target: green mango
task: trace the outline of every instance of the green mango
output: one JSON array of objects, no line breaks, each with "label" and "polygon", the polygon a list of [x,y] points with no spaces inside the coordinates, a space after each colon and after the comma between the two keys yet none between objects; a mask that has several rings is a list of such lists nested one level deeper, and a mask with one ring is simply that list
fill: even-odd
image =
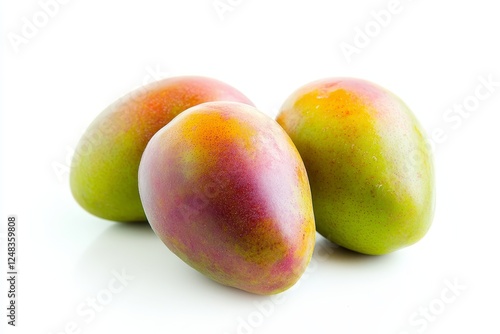
[{"label": "green mango", "polygon": [[143,151],[153,135],[183,111],[201,103],[213,101],[234,101],[253,105],[251,101],[235,88],[217,80],[203,77],[184,76],[169,78],[150,84],[128,94],[105,109],[90,125],[77,146],[70,171],[70,184],[73,195],[78,203],[87,211],[101,218],[117,221],[146,221],[146,216],[139,196],[138,183],[138,170]]},{"label": "green mango", "polygon": [[339,245],[357,252],[374,255],[386,254],[415,243],[425,235],[432,223],[435,199],[434,173],[432,157],[422,128],[415,116],[404,102],[391,92],[371,82],[352,78],[329,78],[310,83],[296,90],[284,103],[277,118],[278,122],[291,137],[302,157],[310,180],[317,231],[326,238]]}]

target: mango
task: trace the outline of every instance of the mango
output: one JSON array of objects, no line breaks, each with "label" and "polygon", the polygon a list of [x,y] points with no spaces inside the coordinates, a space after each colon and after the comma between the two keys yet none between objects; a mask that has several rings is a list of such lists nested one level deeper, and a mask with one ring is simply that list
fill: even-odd
[{"label": "mango", "polygon": [[311,194],[306,170],[299,154],[290,138],[274,120],[248,105],[232,102],[209,102],[191,108],[185,111],[156,133],[146,147],[139,167],[139,190],[148,220],[154,231],[170,250],[189,265],[216,282],[256,294],[274,294],[288,289],[300,278],[312,256],[315,239],[315,229]]},{"label": "mango", "polygon": [[110,220],[127,222],[132,221],[145,221],[146,217],[140,199],[138,188],[138,169],[142,154],[150,138],[159,130],[181,112],[200,103],[212,101],[235,101],[253,105],[251,101],[236,89],[222,82],[211,78],[186,76],[168,78],[142,87],[119,99],[103,111],[89,126],[76,148],[70,172],[70,185],[74,197],[81,206],[93,215]]},{"label": "mango", "polygon": [[317,231],[332,242],[356,252],[373,255],[386,254],[413,244],[424,236],[432,223],[435,199],[433,162],[422,127],[407,105],[394,94],[386,89],[368,81],[352,78],[328,78],[307,84],[293,92],[285,101],[276,120],[291,137],[302,157],[310,180]]}]

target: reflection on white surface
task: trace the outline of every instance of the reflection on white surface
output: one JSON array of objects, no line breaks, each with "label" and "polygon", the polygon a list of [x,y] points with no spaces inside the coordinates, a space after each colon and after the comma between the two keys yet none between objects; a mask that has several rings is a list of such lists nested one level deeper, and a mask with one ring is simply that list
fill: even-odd
[{"label": "reflection on white surface", "polygon": [[[349,295],[356,296],[364,289],[381,280],[390,273],[398,272],[397,265],[400,258],[396,254],[380,257],[362,255],[336,246],[318,235],[316,249],[308,269],[299,282],[289,290],[276,296],[259,296],[221,285],[212,281],[188,266],[167,249],[147,224],[116,224],[111,226],[93,241],[80,259],[76,267],[77,282],[82,290],[90,293],[90,302],[84,299],[85,306],[80,308],[86,313],[81,322],[85,328],[97,329],[104,322],[109,322],[108,317],[118,310],[131,315],[136,311],[142,316],[164,315],[176,327],[186,327],[201,330],[195,323],[185,321],[189,318],[204,319],[208,316],[211,329],[203,328],[204,332],[250,332],[263,325],[283,321],[287,310],[293,310],[322,296],[317,293],[326,288],[336,292],[337,298],[342,299]],[[116,272],[124,273],[133,278],[122,292],[109,298],[108,285]],[[370,277],[372,283],[361,287],[356,286],[360,277]],[[106,303],[108,299],[113,299],[108,305],[101,305],[100,299]],[[96,309],[94,317],[89,313]]]},{"label": "reflection on white surface", "polygon": [[[125,270],[136,278],[135,280],[142,286],[141,299],[150,295],[154,301],[169,300],[175,295],[180,294],[186,295],[203,292],[207,290],[225,290],[229,294],[233,293],[240,294],[238,290],[222,287],[191,268],[170,251],[155,234],[147,223],[122,224],[117,222],[106,230],[92,243],[81,258],[77,266],[77,274],[82,285],[91,287],[101,283],[104,278],[108,277],[112,270]],[[183,291],[182,286],[189,287]]]},{"label": "reflection on white surface", "polygon": [[[19,218],[19,327],[11,329],[1,322],[0,333],[67,334],[151,333],[198,334],[334,333],[415,334],[425,327],[425,333],[499,333],[500,294],[498,264],[500,226],[498,216],[500,113],[498,14],[493,1],[402,1],[404,8],[348,65],[339,45],[342,41],[353,41],[356,27],[363,29],[373,20],[371,12],[386,10],[389,1],[242,1],[216,0],[231,7],[221,22],[212,0],[202,1],[75,1],[59,6],[59,12],[16,54],[6,37],[0,61],[1,210],[3,219],[14,212]],[[67,182],[70,153],[89,124],[105,106],[141,84],[149,68],[167,69],[172,73],[210,76],[235,86],[260,106],[277,106],[266,111],[273,118],[282,102],[294,89],[313,80],[331,76],[351,76],[365,78],[390,89],[406,100],[436,144],[437,212],[429,234],[417,244],[384,257],[367,257],[336,248],[320,237],[309,270],[294,288],[276,297],[256,296],[212,282],[175,257],[145,225],[123,225],[102,221],[85,213],[72,199]],[[51,12],[59,0],[2,1],[0,18],[5,33],[22,33],[26,20],[31,21],[43,2]],[[494,80],[490,96],[475,103],[479,76]],[[445,293],[450,282],[465,286],[458,294]],[[428,309],[433,320],[422,321],[421,308]],[[123,269],[133,279],[120,282]],[[2,286],[0,302],[6,301],[5,281]],[[81,332],[70,330],[73,322],[80,326]],[[90,312],[94,300],[99,311]]]},{"label": "reflection on white surface", "polygon": [[[127,313],[136,311],[142,316],[162,314],[178,327],[182,322],[186,326],[196,326],[192,322],[184,323],[186,317],[208,317],[217,324],[211,328],[221,330],[235,321],[240,314],[251,313],[255,303],[264,303],[269,297],[255,295],[216,283],[194,270],[170,252],[147,224],[117,224],[111,226],[92,242],[79,261],[76,268],[77,283],[82,291],[87,291],[90,295],[90,301],[84,300],[85,306],[81,308],[85,313],[80,322],[86,328],[97,328],[104,319],[100,319],[100,313],[104,314],[119,309]],[[114,272],[123,272],[133,278],[125,289],[108,305],[101,305],[99,298],[100,293],[106,299],[107,286]],[[89,309],[97,309],[95,319],[89,315]]]}]

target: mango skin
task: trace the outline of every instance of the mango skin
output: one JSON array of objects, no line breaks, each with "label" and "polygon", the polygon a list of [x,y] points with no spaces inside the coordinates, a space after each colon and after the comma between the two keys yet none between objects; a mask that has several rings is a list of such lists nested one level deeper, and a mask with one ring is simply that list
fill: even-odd
[{"label": "mango skin", "polygon": [[182,76],[165,79],[140,88],[121,98],[107,108],[92,122],[81,139],[76,149],[70,174],[70,186],[74,197],[79,204],[91,214],[105,219],[124,222],[137,221],[145,221],[146,217],[141,203],[138,188],[138,169],[142,154],[150,138],[160,129],[181,112],[191,107],[204,102],[225,100],[253,104],[249,99],[236,89],[220,81],[210,78],[190,76]]},{"label": "mango skin", "polygon": [[317,231],[326,238],[339,245],[357,252],[373,255],[385,254],[415,243],[425,235],[432,222],[435,198],[433,163],[421,126],[409,108],[393,93],[375,84],[363,80],[351,78],[328,78],[310,83],[298,89],[284,103],[277,118],[278,122],[291,137],[302,157],[310,180]]},{"label": "mango skin", "polygon": [[289,137],[273,119],[245,104],[228,102],[211,102],[202,104],[185,111],[153,136],[146,149],[142,158],[139,171],[139,189],[148,220],[155,232],[170,250],[192,267],[208,277],[222,284],[257,294],[274,294],[288,289],[300,278],[312,256],[315,240],[315,228],[310,189],[305,168],[298,152]]}]

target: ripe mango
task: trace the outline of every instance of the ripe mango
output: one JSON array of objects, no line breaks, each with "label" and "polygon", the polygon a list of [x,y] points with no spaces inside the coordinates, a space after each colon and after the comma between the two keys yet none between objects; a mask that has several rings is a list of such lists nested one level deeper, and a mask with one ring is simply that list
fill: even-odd
[{"label": "ripe mango", "polygon": [[146,147],[139,167],[139,190],[148,220],[155,232],[170,250],[189,265],[210,278],[222,284],[258,294],[273,294],[286,290],[296,282],[305,270],[311,258],[315,240],[315,230],[310,189],[305,168],[298,152],[289,137],[273,119],[259,112],[255,108],[241,103],[227,102],[209,102],[188,109],[155,134]]},{"label": "ripe mango", "polygon": [[222,82],[210,78],[185,76],[168,78],[142,87],[119,99],[103,111],[90,125],[81,139],[75,151],[70,173],[70,186],[76,201],[89,212],[101,218],[117,221],[145,221],[146,217],[140,201],[137,178],[140,159],[149,140],[156,132],[180,113],[188,108],[204,102],[225,100],[241,102],[253,105],[251,101],[236,89]]},{"label": "ripe mango", "polygon": [[277,118],[278,122],[291,137],[302,157],[307,170],[311,186],[317,231],[336,244],[361,253],[376,255],[388,253],[415,243],[425,235],[432,222],[435,200],[433,162],[422,128],[415,116],[404,102],[388,90],[368,81],[351,78],[328,78],[307,84],[294,92],[284,103]]}]

